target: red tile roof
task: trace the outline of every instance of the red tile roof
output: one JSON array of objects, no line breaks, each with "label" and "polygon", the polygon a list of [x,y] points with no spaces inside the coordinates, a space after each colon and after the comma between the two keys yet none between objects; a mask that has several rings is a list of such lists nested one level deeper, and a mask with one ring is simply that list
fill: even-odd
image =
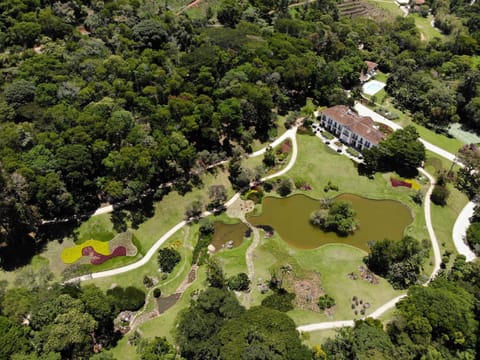
[{"label": "red tile roof", "polygon": [[365,61],[366,65],[367,63],[368,71],[370,71],[376,69],[378,66],[378,64],[374,62],[369,61]]},{"label": "red tile roof", "polygon": [[321,112],[324,114],[328,117],[336,121],[349,129],[353,132],[361,136],[375,145],[385,138],[385,135],[379,130],[374,127],[374,122],[371,117],[360,116],[346,105],[337,105]]}]

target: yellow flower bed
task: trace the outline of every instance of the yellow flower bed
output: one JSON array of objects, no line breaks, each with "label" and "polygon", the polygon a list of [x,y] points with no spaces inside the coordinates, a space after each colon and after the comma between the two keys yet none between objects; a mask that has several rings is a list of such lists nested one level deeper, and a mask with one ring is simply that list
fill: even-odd
[{"label": "yellow flower bed", "polygon": [[79,245],[64,249],[61,254],[61,258],[64,263],[69,264],[74,263],[82,257],[82,249],[86,247],[90,246],[98,253],[104,255],[109,255],[110,253],[108,242],[106,242],[95,240],[89,240]]},{"label": "yellow flower bed", "polygon": [[420,190],[421,189],[421,185],[416,181],[412,179],[406,179],[405,182],[410,183],[412,185],[412,189],[416,190]]}]

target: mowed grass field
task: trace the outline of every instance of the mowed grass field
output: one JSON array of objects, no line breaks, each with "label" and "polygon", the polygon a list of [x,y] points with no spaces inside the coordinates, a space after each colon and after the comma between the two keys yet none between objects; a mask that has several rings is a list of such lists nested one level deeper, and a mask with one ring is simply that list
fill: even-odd
[{"label": "mowed grass field", "polygon": [[408,15],[414,17],[416,27],[417,27],[423,36],[422,40],[427,42],[436,38],[443,40],[445,39],[445,35],[444,35],[436,28],[433,25],[432,27],[433,17],[431,14],[425,18],[417,14]]}]

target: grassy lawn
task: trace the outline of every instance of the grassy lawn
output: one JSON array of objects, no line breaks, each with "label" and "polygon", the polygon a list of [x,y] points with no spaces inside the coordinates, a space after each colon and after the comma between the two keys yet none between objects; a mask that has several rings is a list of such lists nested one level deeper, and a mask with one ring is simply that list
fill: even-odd
[{"label": "grassy lawn", "polygon": [[288,314],[300,325],[311,323],[313,318],[317,318],[321,321],[338,320],[343,320],[362,317],[359,313],[356,317],[351,307],[351,300],[354,295],[365,302],[369,302],[371,306],[366,313],[367,315],[372,312],[378,307],[401,293],[394,290],[386,280],[379,278],[379,284],[373,285],[360,279],[356,280],[352,280],[347,277],[348,273],[353,272],[358,274],[358,267],[363,264],[363,258],[366,253],[354,247],[339,244],[335,245],[326,245],[314,250],[304,251],[299,251],[294,258],[306,269],[320,272],[322,287],[325,292],[333,297],[336,302],[335,311],[332,317],[328,317],[321,313],[314,313],[304,310],[294,310]]},{"label": "grassy lawn", "polygon": [[450,194],[447,200],[447,205],[443,207],[432,204],[431,209],[432,223],[435,224],[434,229],[441,248],[442,254],[446,251],[455,254],[457,253],[452,238],[452,231],[456,218],[459,213],[468,202],[468,198],[451,184],[448,184],[448,189],[450,190]]},{"label": "grassy lawn", "polygon": [[442,40],[446,37],[440,31],[433,26],[432,26],[431,22],[433,21],[433,17],[434,16],[430,15],[426,18],[423,17],[418,14],[411,14],[413,15],[408,15],[413,17],[415,21],[415,23],[420,32],[424,35],[424,41],[428,42],[436,37],[442,39]]},{"label": "grassy lawn", "polygon": [[386,83],[388,78],[389,74],[381,72],[382,71],[377,71],[377,73],[374,78],[376,80],[381,82]]},{"label": "grassy lawn", "polygon": [[251,238],[243,242],[239,247],[232,249],[227,249],[220,251],[214,256],[219,259],[223,267],[226,277],[232,276],[242,272],[248,273],[246,262],[245,253],[252,241],[253,237],[252,235]]},{"label": "grassy lawn", "polygon": [[[456,218],[468,201],[468,198],[451,184],[449,184],[448,187],[450,194],[445,207],[437,206],[432,203],[431,208],[432,223],[434,224],[434,230],[440,245],[442,253],[446,251],[456,254],[456,250],[452,238],[452,231]],[[437,155],[427,151],[427,159],[425,162],[425,169],[435,177],[440,171],[458,170],[458,164],[452,168],[452,163],[446,159]]]},{"label": "grassy lawn", "polygon": [[394,0],[368,0],[367,2],[370,4],[387,11],[389,13],[394,16],[403,16],[404,14],[403,12],[395,2]]},{"label": "grassy lawn", "polygon": [[242,166],[253,170],[262,165],[263,165],[263,161],[264,155],[262,155],[258,156],[249,158],[246,158],[242,160]]},{"label": "grassy lawn", "polygon": [[155,243],[157,239],[184,218],[185,207],[193,201],[198,199],[205,204],[209,203],[208,192],[209,186],[214,185],[219,185],[223,184],[227,190],[229,199],[234,193],[229,182],[227,170],[219,171],[214,174],[206,174],[202,176],[203,187],[194,189],[185,195],[181,195],[174,191],[167,195],[159,202],[155,204],[155,215],[142,224],[134,233],[141,243],[141,252],[144,253]]},{"label": "grassy lawn", "polygon": [[[176,191],[172,191],[167,195],[161,201],[154,204],[154,216],[148,219],[140,225],[138,229],[130,229],[134,235],[135,243],[138,249],[138,254],[134,257],[121,257],[112,259],[100,265],[96,265],[91,267],[92,272],[102,271],[119,267],[139,260],[152,246],[162,235],[184,218],[184,212],[186,207],[194,200],[199,200],[206,204],[209,202],[208,193],[209,186],[222,184],[226,187],[229,199],[234,193],[230,184],[227,171],[220,169],[214,173],[207,173],[202,176],[202,185],[183,196]],[[110,214],[106,214],[93,217],[82,224],[78,229],[78,239],[88,240],[93,233],[106,234],[113,231],[112,224],[110,220]],[[51,262],[57,260],[52,257]]]},{"label": "grassy lawn", "polygon": [[[321,288],[336,300],[334,316],[327,317],[323,312],[319,313],[308,310],[296,309],[287,313],[293,318],[297,325],[302,325],[317,322],[351,319],[355,317],[354,313],[350,306],[352,297],[356,296],[371,304],[371,308],[366,313],[374,311],[377,307],[401,293],[394,290],[386,280],[379,278],[380,282],[377,286],[362,280],[352,280],[347,277],[348,273],[353,272],[358,274],[358,267],[363,264],[362,258],[367,254],[358,248],[340,244],[330,244],[311,250],[302,250],[289,247],[278,235],[271,238],[262,240],[262,243],[255,252],[255,282],[259,283],[270,278],[270,270],[286,264],[290,264],[296,277],[302,279],[310,273],[320,274]],[[252,286],[252,305],[259,304],[262,298],[256,288]],[[358,319],[362,316],[358,314]]]},{"label": "grassy lawn", "polygon": [[103,214],[91,218],[87,221],[83,223],[75,230],[75,234],[77,235],[76,244],[80,244],[90,239],[102,241],[108,241],[112,239],[116,235],[116,231],[113,228],[112,222],[110,220],[110,214]]},{"label": "grassy lawn", "polygon": [[432,152],[427,150],[426,153],[426,158],[424,166],[425,170],[431,174],[432,176],[436,177],[439,172],[444,171],[448,171],[451,169],[454,171],[458,170],[458,165],[454,165],[452,169],[452,162]]},{"label": "grassy lawn", "polygon": [[459,140],[454,138],[450,138],[446,136],[441,134],[437,134],[436,132],[419,125],[412,122],[411,125],[415,126],[421,138],[453,154],[456,154],[460,148],[465,144]]}]

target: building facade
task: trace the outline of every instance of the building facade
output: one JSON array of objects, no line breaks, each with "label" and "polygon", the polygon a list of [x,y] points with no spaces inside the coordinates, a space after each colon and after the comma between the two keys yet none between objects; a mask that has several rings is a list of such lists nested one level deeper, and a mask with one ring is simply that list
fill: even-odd
[{"label": "building facade", "polygon": [[360,116],[354,111],[347,106],[343,105],[337,105],[321,112],[320,119],[320,124],[326,129],[338,137],[342,142],[359,150],[376,146],[386,137],[375,125],[374,121],[369,117]]}]

